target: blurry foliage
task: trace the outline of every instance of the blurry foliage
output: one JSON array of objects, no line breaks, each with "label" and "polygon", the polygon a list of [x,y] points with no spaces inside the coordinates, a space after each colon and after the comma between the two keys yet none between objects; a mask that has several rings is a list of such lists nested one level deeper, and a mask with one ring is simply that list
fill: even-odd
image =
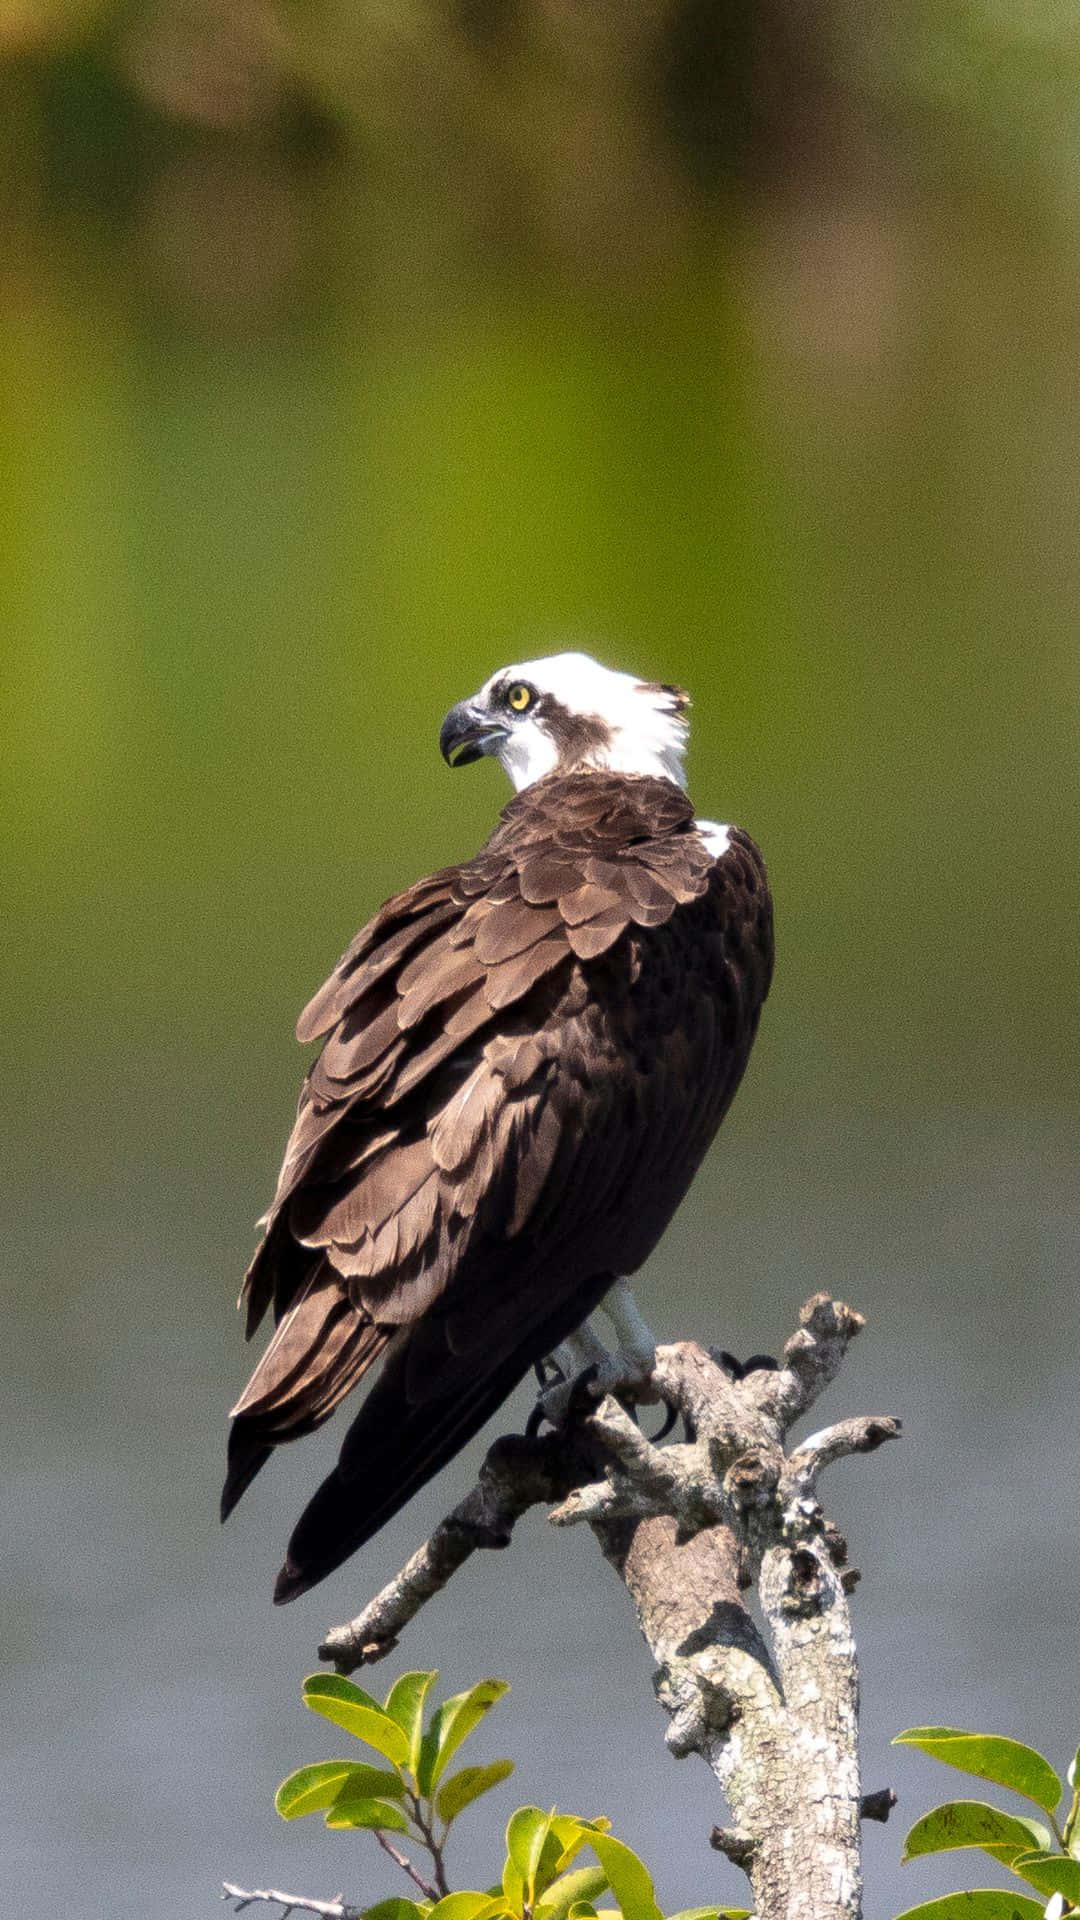
[{"label": "blurry foliage", "polygon": [[[942,1104],[1072,1097],[1063,1026],[1073,1017],[1076,839],[1064,817],[1076,708],[1075,293],[1071,251],[1036,246],[1045,207],[1017,159],[1008,178],[1026,221],[971,210],[985,155],[916,77],[931,40],[964,49],[976,14],[660,0],[620,9],[553,0],[388,6],[236,0],[128,0],[124,7],[8,2],[0,16],[0,379],[3,383],[0,854],[20,929],[3,956],[15,1034],[15,1156],[39,1166],[34,1119],[52,1136],[56,1082],[114,1116],[115,1136],[75,1126],[64,1177],[100,1186],[134,1148],[227,1168],[228,1152],[271,1158],[295,1068],[285,1039],[294,1013],[366,913],[412,876],[476,847],[504,794],[490,768],[460,782],[437,762],[440,714],[502,662],[572,640],[694,692],[691,785],[707,811],[742,820],[767,847],[780,903],[781,965],[754,1071],[761,1086],[782,1060],[786,1098],[836,1098],[851,1084],[903,1111],[902,1089],[930,1088]],[[1001,120],[1051,164],[1011,63],[1001,56]],[[1065,15],[1027,46],[1056,98],[1072,53]],[[238,1085],[248,1121],[233,1134],[220,1109]],[[986,17],[987,49],[1026,26]],[[837,928],[850,962],[836,978]]]},{"label": "blurry foliage", "polygon": [[958,176],[984,195],[1011,197],[1017,210],[1025,203],[1030,217],[1032,187],[1046,198],[1049,215],[1075,219],[1080,208],[1080,16],[1068,0],[951,0],[945,5],[915,0],[906,16],[906,31],[892,39],[872,73],[879,98],[891,90],[909,103],[911,116],[905,147],[913,168],[924,179],[930,167],[946,178]]},{"label": "blurry foliage", "polygon": [[[608,1819],[587,1820],[526,1805],[515,1810],[507,1824],[505,1858],[498,1883],[484,1890],[451,1890],[446,1875],[446,1847],[452,1826],[465,1809],[509,1776],[513,1764],[505,1760],[447,1771],[463,1743],[508,1689],[505,1681],[487,1680],[441,1702],[427,1718],[424,1711],[438,1673],[419,1671],[401,1674],[381,1704],[348,1679],[320,1671],[304,1682],[304,1703],[369,1747],[388,1767],[335,1759],[302,1767],[280,1784],[275,1804],[285,1820],[320,1811],[329,1829],[367,1829],[405,1839],[414,1852],[398,1859],[413,1880],[431,1874],[430,1898],[383,1900],[365,1909],[364,1920],[618,1920],[663,1920],[648,1871],[634,1852],[611,1834]],[[674,1914],[670,1920],[748,1920],[747,1910],[709,1906]],[[579,1864],[584,1849],[594,1853],[595,1866]],[[416,1867],[415,1854],[427,1855],[423,1873]],[[607,1893],[615,1907],[595,1904]]]},{"label": "blurry foliage", "polygon": [[[1080,194],[1080,34],[1074,9],[1047,1],[955,0],[871,10],[840,0],[793,9],[782,0],[650,0],[595,6],[580,0],[322,0],[96,0],[7,0],[0,21],[2,195],[12,212],[34,219],[83,207],[108,218],[152,216],[156,186],[177,170],[167,211],[202,231],[203,248],[238,239],[243,220],[225,176],[238,169],[242,196],[285,283],[295,266],[296,228],[330,198],[336,207],[321,246],[374,245],[399,269],[419,243],[427,255],[476,250],[591,277],[670,261],[744,189],[855,191],[874,179],[1008,193],[1040,180],[1067,211]],[[395,211],[387,221],[372,201],[381,194]]]},{"label": "blurry foliage", "polygon": [[1009,1738],[944,1727],[918,1727],[898,1735],[894,1744],[916,1748],[959,1770],[1005,1788],[1034,1804],[1045,1816],[1045,1821],[1006,1812],[989,1803],[965,1800],[945,1802],[921,1818],[907,1835],[904,1860],[946,1851],[979,1849],[1043,1897],[1039,1901],[1005,1890],[981,1889],[951,1894],[907,1910],[898,1920],[1045,1920],[1061,1920],[1080,1911],[1080,1788],[1077,1753],[1067,1773],[1072,1796],[1060,1825],[1054,1815],[1064,1791],[1061,1779],[1041,1753]]}]

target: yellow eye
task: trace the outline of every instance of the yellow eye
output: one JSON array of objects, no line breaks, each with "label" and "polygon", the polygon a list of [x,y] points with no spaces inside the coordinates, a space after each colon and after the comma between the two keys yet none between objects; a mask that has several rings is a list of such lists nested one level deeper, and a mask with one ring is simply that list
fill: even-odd
[{"label": "yellow eye", "polygon": [[518,713],[524,713],[532,703],[533,695],[531,688],[522,683],[514,684],[509,690],[506,697],[508,704],[512,710]]}]

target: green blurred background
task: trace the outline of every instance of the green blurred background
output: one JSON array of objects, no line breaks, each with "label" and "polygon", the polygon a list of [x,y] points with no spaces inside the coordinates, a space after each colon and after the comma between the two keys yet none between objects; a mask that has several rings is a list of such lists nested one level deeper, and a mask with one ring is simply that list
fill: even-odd
[{"label": "green blurred background", "polygon": [[[1076,1745],[1076,1115],[1080,27],[1053,0],[915,0],[882,8],[758,0],[326,0],[0,0],[0,314],[6,1078],[5,1658],[9,1749],[0,1871],[10,1899],[77,1919],[213,1914],[222,1877],[368,1900],[393,1889],[369,1838],[281,1827],[270,1796],[286,1769],[327,1749],[297,1701],[322,1628],[354,1611],[465,1484],[466,1459],[324,1589],[284,1612],[268,1603],[285,1536],[338,1433],[277,1460],[222,1536],[214,1519],[226,1414],[248,1364],[231,1305],[275,1171],[302,1066],[290,1024],[353,930],[392,888],[479,845],[504,795],[494,766],[451,777],[436,754],[440,715],[501,663],[570,643],[693,690],[692,787],[704,812],[747,824],[768,853],[778,906],[779,969],[756,1057],[723,1139],[641,1286],[660,1330],[775,1349],[809,1291],[831,1285],[868,1313],[871,1328],[826,1410],[902,1412],[904,1447],[838,1477],[831,1496],[859,1564],[866,1784],[899,1786],[910,1821],[941,1787],[928,1763],[886,1747],[907,1723],[987,1724],[1065,1755]],[[500,1672],[515,1689],[486,1745],[520,1761],[502,1797],[606,1813],[651,1862],[668,1908],[742,1890],[705,1843],[717,1810],[707,1773],[672,1767],[625,1597],[580,1541],[533,1522],[508,1556],[476,1562],[416,1626],[398,1664],[440,1664],[451,1685]],[[868,1920],[980,1876],[931,1861],[900,1870],[897,1824],[867,1836]],[[477,1836],[460,1870],[483,1875],[494,1856]]]}]

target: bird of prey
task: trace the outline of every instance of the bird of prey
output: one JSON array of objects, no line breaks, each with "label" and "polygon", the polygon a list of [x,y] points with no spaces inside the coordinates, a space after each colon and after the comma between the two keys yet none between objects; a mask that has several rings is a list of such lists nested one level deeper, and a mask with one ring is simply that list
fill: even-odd
[{"label": "bird of prey", "polygon": [[624,1346],[610,1377],[649,1371],[653,1344],[625,1284],[652,1251],[684,1195],[741,1080],[769,984],[773,947],[770,897],[761,854],[741,829],[698,819],[685,792],[686,696],[680,689],[609,670],[583,653],[563,653],[503,669],[444,718],[439,745],[453,767],[494,755],[517,790],[481,852],[398,893],[362,929],[298,1021],[299,1040],[324,1042],[307,1076],[264,1234],[243,1286],[249,1335],[272,1307],[277,1330],[234,1410],[222,1515],[228,1513],[277,1445],[315,1430],[379,1360],[382,1368],[345,1436],[339,1459],[296,1525],[274,1593],[280,1603],[307,1591],[362,1545],[470,1439],[536,1362],[570,1339],[604,1300]]}]

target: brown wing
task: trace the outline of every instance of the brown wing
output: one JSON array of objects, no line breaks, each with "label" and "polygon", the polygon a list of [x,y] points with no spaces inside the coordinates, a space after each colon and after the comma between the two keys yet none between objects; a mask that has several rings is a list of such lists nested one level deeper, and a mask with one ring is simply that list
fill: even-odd
[{"label": "brown wing", "polygon": [[[224,1506],[233,1504],[274,1445],[317,1426],[390,1343],[385,1369],[347,1438],[339,1465],[309,1507],[294,1537],[278,1597],[293,1597],[348,1555],[470,1436],[536,1359],[591,1312],[614,1271],[632,1271],[664,1228],[737,1082],[764,987],[761,959],[730,989],[730,1031],[720,1036],[718,979],[740,972],[725,952],[717,887],[683,795],[665,783],[589,775],[547,781],[512,803],[487,849],[470,865],[436,876],[389,903],[359,936],[300,1021],[301,1037],[329,1036],[306,1082],[263,1243],[244,1286],[252,1325],[273,1299],[279,1329],[236,1409]],[[630,1195],[646,1165],[663,1171],[655,1193]],[[661,948],[653,928],[686,924]],[[703,1070],[709,1076],[702,1099],[686,1097]],[[737,1072],[716,1072],[717,1047]]]}]

